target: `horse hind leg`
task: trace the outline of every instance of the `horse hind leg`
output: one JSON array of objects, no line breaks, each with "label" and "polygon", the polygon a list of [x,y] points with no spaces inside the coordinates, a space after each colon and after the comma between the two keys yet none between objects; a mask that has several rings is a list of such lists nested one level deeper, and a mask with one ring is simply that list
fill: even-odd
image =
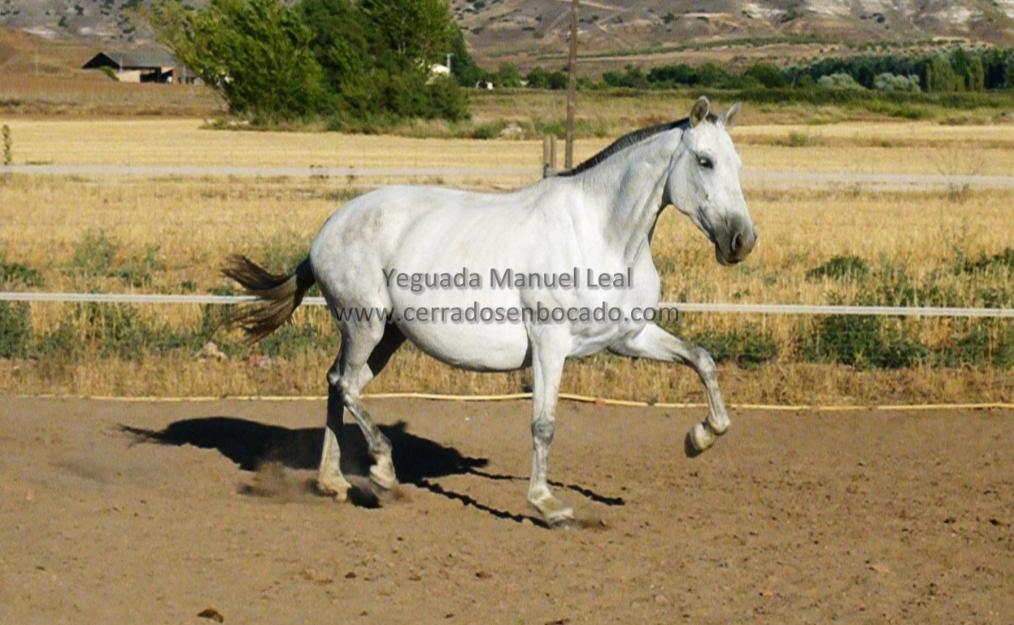
[{"label": "horse hind leg", "polygon": [[351,487],[340,471],[340,449],[339,438],[345,409],[351,413],[362,430],[374,463],[370,470],[370,481],[382,489],[390,490],[397,485],[389,440],[373,422],[361,401],[360,392],[386,365],[392,355],[404,341],[404,337],[395,326],[380,326],[382,335],[378,341],[376,328],[368,331],[357,328],[343,329],[342,352],[328,373],[328,419],[323,446],[318,483],[322,491],[334,495],[339,500],[346,500]]},{"label": "horse hind leg", "polygon": [[340,437],[343,423],[344,401],[338,387],[340,364],[340,356],[334,363],[328,373],[328,386],[327,417],[317,483],[318,490],[325,494],[333,496],[338,502],[347,500],[351,485],[341,472],[340,463]]},{"label": "horse hind leg", "polygon": [[381,324],[373,327],[352,329],[343,336],[343,350],[344,366],[337,383],[345,406],[354,417],[363,434],[373,461],[369,473],[370,483],[384,491],[391,491],[398,483],[392,457],[392,449],[390,441],[376,425],[362,402],[361,391],[380,372],[405,338],[395,326]]}]

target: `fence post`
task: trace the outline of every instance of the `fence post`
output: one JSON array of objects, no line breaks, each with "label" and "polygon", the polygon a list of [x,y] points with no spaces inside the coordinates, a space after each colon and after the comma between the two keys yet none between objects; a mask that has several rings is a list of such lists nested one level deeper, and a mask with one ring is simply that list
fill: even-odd
[{"label": "fence post", "polygon": [[543,137],[543,178],[549,177],[556,174],[556,136],[551,134]]}]

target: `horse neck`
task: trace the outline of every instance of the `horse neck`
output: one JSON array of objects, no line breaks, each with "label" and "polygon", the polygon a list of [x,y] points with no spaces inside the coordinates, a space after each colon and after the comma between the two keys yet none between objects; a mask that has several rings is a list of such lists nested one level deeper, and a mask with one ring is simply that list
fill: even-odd
[{"label": "horse neck", "polygon": [[604,237],[609,245],[620,250],[626,262],[631,263],[648,248],[649,237],[663,204],[668,171],[679,145],[680,131],[676,130],[662,133],[620,152],[598,165],[579,175],[579,181],[585,197],[585,204],[593,206],[598,211]]}]

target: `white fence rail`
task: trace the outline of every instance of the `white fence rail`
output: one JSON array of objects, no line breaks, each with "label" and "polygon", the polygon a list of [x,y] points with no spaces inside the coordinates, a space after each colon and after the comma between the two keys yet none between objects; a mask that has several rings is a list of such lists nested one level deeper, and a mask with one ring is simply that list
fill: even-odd
[{"label": "white fence rail", "polygon": [[[663,302],[657,307],[685,312],[708,312],[742,314],[789,315],[859,315],[882,316],[939,317],[1014,318],[1014,309],[1006,308],[914,307],[786,304],[760,304]],[[0,301],[127,304],[216,304],[227,305],[256,301],[256,297],[202,294],[192,295],[120,293],[4,292],[0,292]],[[322,297],[309,297],[302,300],[305,305],[322,306],[326,303]]]}]

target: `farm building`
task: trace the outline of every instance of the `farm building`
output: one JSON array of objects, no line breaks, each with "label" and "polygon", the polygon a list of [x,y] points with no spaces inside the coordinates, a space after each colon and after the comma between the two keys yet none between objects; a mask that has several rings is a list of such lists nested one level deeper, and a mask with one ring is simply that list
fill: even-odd
[{"label": "farm building", "polygon": [[120,81],[125,82],[155,83],[193,82],[193,77],[178,62],[174,56],[165,50],[155,49],[144,51],[131,51],[125,52],[101,51],[83,65],[83,69],[97,69],[108,68],[112,70]]}]

